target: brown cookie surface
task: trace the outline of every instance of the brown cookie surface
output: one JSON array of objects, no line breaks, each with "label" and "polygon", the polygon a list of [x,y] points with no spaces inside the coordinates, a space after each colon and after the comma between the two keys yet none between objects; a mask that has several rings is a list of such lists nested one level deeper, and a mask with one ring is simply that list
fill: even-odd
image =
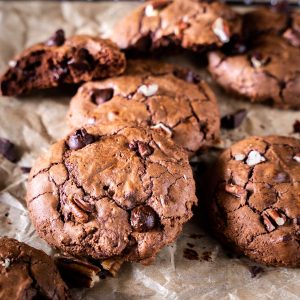
[{"label": "brown cookie surface", "polygon": [[10,62],[10,67],[3,75],[0,80],[1,93],[5,96],[11,96],[24,94],[34,89],[41,89],[60,86],[66,84],[75,84],[92,80],[104,78],[121,74],[124,70],[126,64],[124,56],[112,41],[86,35],[81,35],[75,36],[65,39],[63,30],[58,30],[48,41],[34,45],[20,53],[14,60]]},{"label": "brown cookie surface", "polygon": [[208,56],[209,60],[209,70],[215,80],[226,90],[235,94],[249,98],[253,102],[270,102],[275,106],[285,109],[300,109],[300,72],[300,49],[291,45],[287,40],[282,37],[275,35],[268,34],[258,36],[250,42],[246,51],[240,54],[226,54],[220,51],[211,52]]},{"label": "brown cookie surface", "polygon": [[49,243],[61,250],[77,256],[99,259],[114,257],[122,257],[126,260],[147,263],[151,262],[162,247],[174,241],[182,229],[183,224],[192,217],[191,207],[197,202],[193,177],[186,152],[158,131],[140,127],[127,127],[116,130],[114,126],[104,126],[81,129],[53,145],[48,153],[37,161],[30,174],[27,197],[27,202],[32,221],[39,235]]},{"label": "brown cookie surface", "polygon": [[147,2],[139,7],[116,25],[112,38],[122,49],[133,49],[141,51],[146,51],[160,48],[177,46],[195,51],[203,50],[213,46],[220,46],[228,42],[233,35],[240,33],[241,27],[241,19],[231,8],[223,3],[217,1],[179,0],[170,1],[166,0],[156,0]]},{"label": "brown cookie surface", "polygon": [[128,64],[128,68],[123,76],[112,78],[99,82],[92,82],[84,84],[78,91],[71,101],[68,116],[68,121],[71,127],[75,128],[89,124],[98,125],[103,125],[115,122],[131,122],[141,125],[147,125],[153,128],[162,130],[178,144],[188,151],[191,155],[201,148],[213,145],[219,139],[220,115],[215,95],[206,83],[190,70],[180,69],[172,65],[156,61],[146,60],[130,60]]},{"label": "brown cookie surface", "polygon": [[0,237],[0,299],[13,300],[47,299],[60,300],[69,299],[67,287],[61,278],[55,265],[51,258],[42,251],[33,248],[14,239],[4,237]]},{"label": "brown cookie surface", "polygon": [[220,241],[237,252],[245,255],[258,262],[269,265],[300,267],[300,205],[299,201],[300,187],[300,140],[292,138],[275,136],[267,137],[251,137],[235,144],[219,157],[215,170],[214,186],[210,206],[210,218],[211,228]]}]

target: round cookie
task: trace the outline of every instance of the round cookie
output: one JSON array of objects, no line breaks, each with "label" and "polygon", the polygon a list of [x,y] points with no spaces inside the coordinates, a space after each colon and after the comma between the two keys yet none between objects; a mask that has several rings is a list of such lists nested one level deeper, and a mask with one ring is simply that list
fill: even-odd
[{"label": "round cookie", "polygon": [[54,300],[60,300],[69,299],[68,290],[65,284],[61,278],[55,265],[51,258],[42,251],[33,248],[14,239],[4,237],[0,237],[0,299],[11,300],[49,299]]},{"label": "round cookie", "polygon": [[63,251],[77,256],[98,259],[121,257],[129,261],[140,261],[145,264],[151,262],[162,247],[174,241],[181,231],[183,224],[191,218],[193,205],[197,203],[194,180],[186,152],[158,131],[147,128],[128,126],[122,129],[118,126],[95,127],[77,130],[66,138],[53,145],[47,155],[38,159],[30,174],[27,195],[27,203],[33,223],[39,235],[51,245]]},{"label": "round cookie", "polygon": [[88,124],[99,125],[109,124],[113,122],[132,122],[139,125],[147,125],[153,128],[161,129],[177,143],[183,147],[191,155],[201,148],[213,145],[219,139],[220,115],[216,99],[214,94],[207,84],[191,71],[184,69],[179,69],[172,65],[156,61],[146,60],[133,60],[128,62],[128,68],[123,76],[112,78],[99,82],[90,82],[83,85],[71,101],[68,116],[68,122],[72,128],[77,128]]},{"label": "round cookie", "polygon": [[274,35],[261,35],[251,41],[246,52],[239,54],[230,54],[226,55],[224,52],[218,51],[212,52],[208,54],[209,66],[209,70],[213,78],[226,90],[235,94],[249,98],[252,102],[267,102],[283,109],[300,109],[300,49],[293,46],[282,37]]},{"label": "round cookie", "polygon": [[111,38],[123,49],[132,49],[140,51],[146,51],[168,47],[179,47],[195,51],[204,50],[214,46],[219,47],[228,42],[233,35],[240,34],[241,28],[241,20],[240,16],[225,4],[217,1],[195,0],[176,0],[172,1],[166,0],[157,0],[155,1],[149,1],[140,6],[117,24]]},{"label": "round cookie", "polygon": [[11,96],[20,95],[29,92],[34,89],[42,89],[60,86],[67,84],[76,84],[97,79],[120,75],[124,71],[126,64],[125,57],[114,43],[108,40],[86,35],[77,35],[66,39],[63,30],[59,30],[45,42],[34,45],[26,49],[13,60],[9,64],[10,67],[0,79],[0,90],[3,96]]},{"label": "round cookie", "polygon": [[292,138],[276,136],[267,137],[251,137],[237,143],[222,153],[217,162],[210,206],[210,228],[224,245],[228,246],[237,252],[243,254],[260,263],[277,266],[300,267],[300,204],[299,200],[300,188],[300,140]]}]

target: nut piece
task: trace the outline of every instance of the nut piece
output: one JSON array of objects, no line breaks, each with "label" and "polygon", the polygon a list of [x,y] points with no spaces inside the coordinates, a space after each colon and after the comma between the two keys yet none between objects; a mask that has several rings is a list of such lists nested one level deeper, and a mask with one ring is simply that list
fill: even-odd
[{"label": "nut piece", "polygon": [[166,133],[167,135],[167,136],[171,137],[172,135],[172,130],[168,127],[162,123],[159,123],[153,126],[150,127],[153,129],[160,129]]},{"label": "nut piece", "polygon": [[212,26],[212,29],[215,34],[221,41],[221,42],[225,43],[229,42],[230,38],[229,26],[228,25],[223,19],[223,18],[220,17],[216,19]]},{"label": "nut piece", "polygon": [[248,154],[248,157],[246,161],[246,164],[249,166],[253,166],[263,162],[267,160],[258,152],[259,151],[253,150]]},{"label": "nut piece", "polygon": [[299,163],[300,163],[300,153],[298,153],[292,158]]},{"label": "nut piece", "polygon": [[267,231],[271,232],[271,231],[275,230],[277,226],[281,226],[285,224],[286,220],[286,216],[282,213],[277,210],[273,209],[269,209],[265,211],[262,214],[263,221],[266,227]]},{"label": "nut piece", "polygon": [[229,193],[234,195],[235,197],[240,198],[244,200],[246,200],[247,195],[247,191],[242,187],[237,185],[230,184],[226,184],[225,187],[225,191]]},{"label": "nut piece", "polygon": [[114,277],[116,276],[124,262],[124,259],[122,258],[110,258],[112,259],[107,259],[102,261],[101,264],[102,268],[107,271]]},{"label": "nut piece", "polygon": [[98,267],[86,261],[80,260],[74,257],[57,254],[54,256],[54,260],[63,278],[66,282],[69,287],[73,287],[80,288],[78,287],[92,288],[96,282],[100,281],[98,274],[100,273],[101,269]]},{"label": "nut piece", "polygon": [[143,85],[139,87],[137,91],[142,94],[147,97],[153,96],[158,90],[158,85],[156,84],[149,84],[151,85],[146,86],[148,85]]}]

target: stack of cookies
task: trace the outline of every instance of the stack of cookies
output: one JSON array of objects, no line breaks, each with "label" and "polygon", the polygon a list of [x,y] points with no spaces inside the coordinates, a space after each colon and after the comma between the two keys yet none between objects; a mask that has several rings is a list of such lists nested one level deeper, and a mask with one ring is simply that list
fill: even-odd
[{"label": "stack of cookies", "polygon": [[[72,99],[67,116],[70,132],[66,137],[52,145],[48,152],[37,160],[30,172],[26,199],[32,222],[39,236],[60,253],[54,260],[63,274],[72,274],[70,285],[92,287],[102,274],[116,274],[124,261],[150,264],[163,247],[174,242],[181,232],[184,224],[193,216],[192,210],[197,203],[193,173],[189,162],[190,158],[215,146],[220,141],[220,115],[217,100],[210,86],[190,69],[168,64],[152,58],[181,51],[208,57],[208,68],[214,79],[227,91],[241,95],[253,101],[267,102],[285,109],[300,109],[300,90],[297,85],[299,79],[300,13],[260,9],[241,16],[219,1],[173,0],[155,0],[143,4],[117,24],[110,40],[84,35],[66,38],[63,31],[59,30],[45,42],[30,47],[9,63],[10,67],[2,77],[0,83],[1,93],[5,96],[18,96],[36,89],[63,87],[69,84],[81,85]],[[224,245],[261,263],[272,265],[300,267],[300,141],[288,137],[270,136],[266,137],[251,137],[234,145],[220,156],[208,179],[209,194],[207,205],[209,229]],[[0,242],[0,256],[2,260],[0,286],[21,268],[27,261],[22,255],[39,261],[36,274],[26,273],[20,280],[22,287],[15,285],[14,299],[30,299],[38,295],[53,299],[68,299],[67,289],[49,257],[14,240],[3,238]],[[38,280],[39,264],[50,260],[49,279],[46,284]],[[9,299],[5,291],[0,296]]]}]

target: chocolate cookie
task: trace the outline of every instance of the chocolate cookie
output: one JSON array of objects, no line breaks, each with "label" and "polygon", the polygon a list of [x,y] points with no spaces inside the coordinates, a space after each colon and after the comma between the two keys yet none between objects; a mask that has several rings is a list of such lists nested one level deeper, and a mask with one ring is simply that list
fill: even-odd
[{"label": "chocolate cookie", "polygon": [[226,245],[258,262],[268,265],[298,267],[300,266],[300,204],[299,200],[300,188],[300,140],[292,138],[275,136],[267,137],[251,137],[239,142],[228,149],[219,157],[215,170],[214,190],[210,207],[210,216],[211,228],[219,239]]},{"label": "chocolate cookie", "polygon": [[166,0],[157,0],[155,1],[149,1],[139,7],[116,25],[112,38],[122,49],[132,49],[142,51],[154,50],[160,48],[177,46],[195,51],[203,50],[215,46],[219,47],[230,40],[233,35],[241,33],[241,20],[240,16],[223,3],[217,1],[197,0],[176,0],[172,1]]},{"label": "chocolate cookie", "polygon": [[65,139],[54,144],[48,153],[37,161],[30,174],[28,186],[27,203],[33,223],[39,235],[50,244],[63,251],[77,256],[98,259],[121,257],[129,261],[140,261],[145,264],[151,262],[162,247],[174,241],[181,231],[183,224],[191,218],[193,205],[197,202],[193,177],[186,152],[158,131],[140,127],[127,127],[116,130],[114,126],[95,127],[77,130]]},{"label": "chocolate cookie", "polygon": [[49,299],[54,300],[60,300],[69,299],[67,287],[61,278],[57,269],[51,258],[42,251],[33,248],[14,239],[4,237],[0,237],[0,299],[11,300]]},{"label": "chocolate cookie", "polygon": [[281,36],[287,40],[290,44],[296,47],[300,47],[300,11],[285,11],[287,10],[280,11],[273,9],[264,8],[260,8],[249,12],[244,15],[243,20],[244,35],[249,38],[255,37],[261,34],[273,34]]},{"label": "chocolate cookie", "polygon": [[209,64],[209,70],[215,80],[226,90],[241,96],[249,98],[254,102],[269,102],[280,108],[287,109],[300,109],[300,49],[293,46],[282,37],[274,35],[262,35],[251,41],[246,52],[239,54],[233,53],[226,54],[220,51],[212,52],[208,54]]},{"label": "chocolate cookie", "polygon": [[104,78],[121,74],[125,68],[125,57],[119,50],[115,44],[110,41],[95,37],[84,35],[73,36],[66,40],[62,30],[58,30],[50,39],[43,43],[37,44],[25,50],[12,61],[9,63],[10,67],[5,73],[0,80],[1,93],[5,96],[13,96],[23,94],[34,89],[41,89],[59,86],[65,84],[75,84],[87,81]]},{"label": "chocolate cookie", "polygon": [[204,146],[210,146],[219,138],[220,117],[216,99],[212,91],[207,84],[191,71],[186,69],[179,69],[172,65],[154,61],[133,60],[128,62],[128,68],[125,75],[99,82],[92,82],[84,84],[79,90],[71,102],[68,117],[69,124],[74,128],[89,124],[102,125],[109,124],[116,121],[125,123],[132,122],[139,125],[148,125],[153,128],[160,129],[177,143],[185,148],[191,155]]}]

